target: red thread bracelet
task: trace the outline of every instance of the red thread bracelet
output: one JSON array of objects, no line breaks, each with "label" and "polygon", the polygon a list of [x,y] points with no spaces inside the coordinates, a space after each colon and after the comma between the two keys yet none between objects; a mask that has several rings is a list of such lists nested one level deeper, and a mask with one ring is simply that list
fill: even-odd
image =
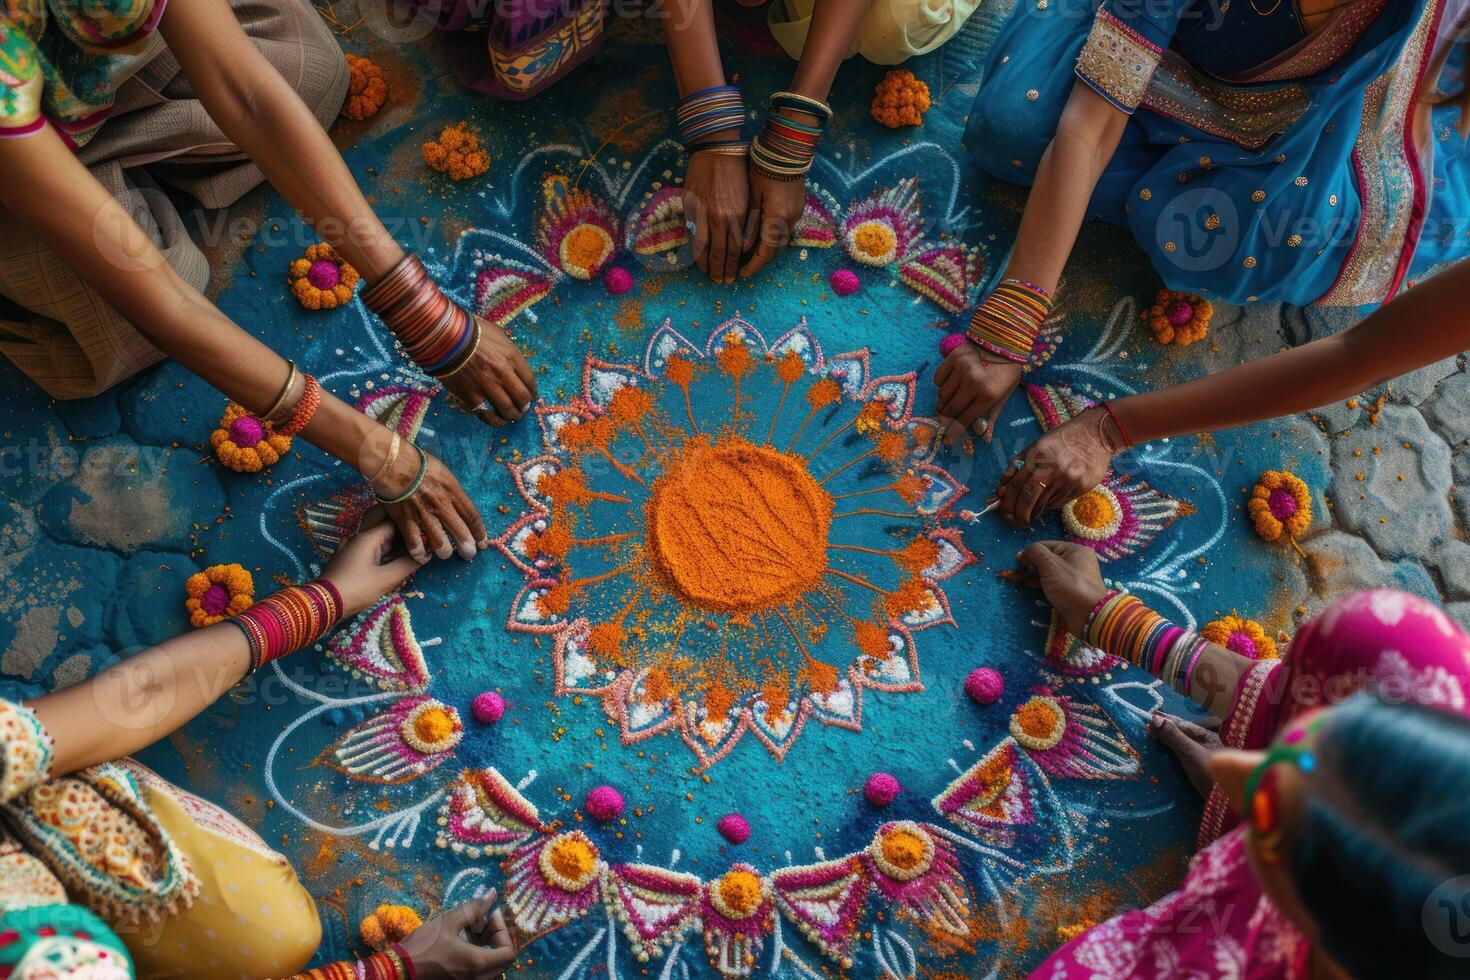
[{"label": "red thread bracelet", "polygon": [[1110,402],[1105,400],[1101,404],[1117,427],[1126,447],[1130,448],[1133,447],[1133,443],[1127,431]]}]

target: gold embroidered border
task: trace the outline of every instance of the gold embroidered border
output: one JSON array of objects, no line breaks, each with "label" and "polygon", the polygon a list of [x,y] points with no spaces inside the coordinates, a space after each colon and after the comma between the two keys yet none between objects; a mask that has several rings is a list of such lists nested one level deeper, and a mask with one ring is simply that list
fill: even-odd
[{"label": "gold embroidered border", "polygon": [[1105,11],[1099,11],[1089,35],[1077,59],[1076,72],[1092,85],[1130,112],[1138,107],[1159,62],[1161,50]]},{"label": "gold embroidered border", "polygon": [[1273,138],[1289,129],[1309,107],[1311,99],[1304,87],[1293,84],[1264,89],[1240,87],[1210,81],[1175,52],[1165,52],[1141,102],[1144,107],[1250,150],[1258,150]]}]

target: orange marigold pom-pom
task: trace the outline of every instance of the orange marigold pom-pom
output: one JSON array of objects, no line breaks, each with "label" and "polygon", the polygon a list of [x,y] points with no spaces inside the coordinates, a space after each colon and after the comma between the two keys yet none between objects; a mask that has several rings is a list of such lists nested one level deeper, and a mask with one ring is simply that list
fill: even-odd
[{"label": "orange marigold pom-pom", "polygon": [[308,247],[303,257],[292,262],[288,269],[287,280],[293,294],[301,305],[308,309],[333,309],[348,303],[360,278],[357,271],[336,253],[329,243],[319,243]]},{"label": "orange marigold pom-pom", "polygon": [[490,158],[487,152],[481,148],[478,137],[469,130],[467,122],[444,127],[438,139],[422,143],[421,152],[424,160],[432,168],[446,174],[455,180],[463,180],[479,176],[487,171],[490,165]]},{"label": "orange marigold pom-pom", "polygon": [[422,925],[422,919],[415,910],[405,905],[380,904],[375,911],[362,919],[360,923],[360,934],[363,941],[370,948],[380,951],[395,943],[400,942]]},{"label": "orange marigold pom-pom", "polygon": [[1165,289],[1158,292],[1154,305],[1144,311],[1143,318],[1160,344],[1182,346],[1190,344],[1206,336],[1213,314],[1213,306],[1209,300],[1193,294]]},{"label": "orange marigold pom-pom", "polygon": [[237,403],[230,402],[210,440],[216,456],[225,467],[238,472],[256,472],[277,462],[291,448],[291,437],[277,433],[269,422],[258,418]]},{"label": "orange marigold pom-pom", "polygon": [[1263,473],[1253,488],[1247,507],[1256,531],[1264,540],[1273,542],[1285,537],[1295,543],[1295,539],[1309,528],[1312,522],[1311,495],[1309,489],[1301,479],[1290,472],[1270,470]]},{"label": "orange marigold pom-pom", "polygon": [[212,625],[247,610],[253,604],[253,579],[249,571],[236,562],[211,566],[190,576],[185,585],[187,609],[192,627],[201,628]]},{"label": "orange marigold pom-pom", "polygon": [[926,83],[916,78],[911,71],[901,69],[888,72],[877,85],[870,109],[872,117],[880,123],[890,128],[920,125],[931,104],[929,88]]},{"label": "orange marigold pom-pom", "polygon": [[350,75],[348,97],[341,110],[341,115],[352,120],[364,120],[376,114],[385,102],[388,94],[388,87],[381,67],[367,58],[347,52],[346,59]]},{"label": "orange marigold pom-pom", "polygon": [[1254,660],[1269,660],[1278,658],[1276,642],[1266,632],[1262,624],[1250,619],[1231,614],[1209,623],[1201,628],[1200,635],[1210,642]]}]

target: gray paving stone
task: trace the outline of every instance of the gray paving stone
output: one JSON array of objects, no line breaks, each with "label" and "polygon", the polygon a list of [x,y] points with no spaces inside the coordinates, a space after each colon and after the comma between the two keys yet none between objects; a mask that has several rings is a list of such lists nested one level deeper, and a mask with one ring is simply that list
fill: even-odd
[{"label": "gray paving stone", "polygon": [[1457,599],[1470,598],[1470,545],[1456,540],[1451,540],[1442,545],[1430,558],[1430,562],[1438,571],[1448,598]]},{"label": "gray paving stone", "polygon": [[1243,307],[1221,302],[1214,302],[1214,314],[1208,336],[1203,340],[1183,350],[1200,353],[1204,373],[1213,373],[1278,352],[1288,346],[1282,330],[1280,307],[1274,304],[1253,304]]},{"label": "gray paving stone", "polygon": [[1363,416],[1363,398],[1337,400],[1310,413],[1313,418],[1319,421],[1327,432],[1334,435],[1344,432],[1354,427]]},{"label": "gray paving stone", "polygon": [[1418,405],[1435,394],[1437,388],[1443,380],[1455,374],[1461,367],[1459,354],[1446,358],[1394,379],[1387,384],[1389,396],[1393,401],[1414,405]]},{"label": "gray paving stone", "polygon": [[1445,442],[1431,431],[1420,412],[1408,407],[1389,405],[1378,416],[1378,425],[1360,425],[1334,444],[1334,473],[1330,492],[1338,520],[1347,529],[1364,535],[1380,555],[1389,558],[1422,557],[1449,537],[1454,523],[1448,499],[1451,485],[1451,455]]},{"label": "gray paving stone", "polygon": [[1365,589],[1390,586],[1437,602],[1442,601],[1437,588],[1424,566],[1413,560],[1390,562],[1383,560],[1363,538],[1341,531],[1331,531],[1303,542],[1314,592],[1304,604],[1306,612],[1298,615],[1298,621],[1310,619],[1340,596]]},{"label": "gray paving stone", "polygon": [[175,450],[139,445],[124,437],[90,444],[81,456],[76,472],[49,492],[40,504],[41,525],[57,540],[101,547],[127,554],[149,547],[174,547],[189,538],[194,522],[205,523],[222,513],[228,499],[214,467],[199,464],[193,450]]},{"label": "gray paving stone", "polygon": [[1454,602],[1447,605],[1446,609],[1450,616],[1464,629],[1470,633],[1470,602]]},{"label": "gray paving stone", "polygon": [[1450,445],[1458,446],[1470,438],[1470,374],[1461,372],[1443,381],[1433,397],[1425,405],[1426,416],[1434,423],[1436,429]]},{"label": "gray paving stone", "polygon": [[110,632],[120,651],[153,645],[187,630],[188,624],[183,602],[183,586],[187,578],[203,567],[182,554],[150,551],[139,551],[125,562],[119,578],[119,598],[112,611]]}]

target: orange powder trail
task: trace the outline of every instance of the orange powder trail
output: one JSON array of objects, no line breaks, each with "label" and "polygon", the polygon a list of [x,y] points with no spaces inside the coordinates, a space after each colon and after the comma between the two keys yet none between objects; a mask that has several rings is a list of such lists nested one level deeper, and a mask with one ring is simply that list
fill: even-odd
[{"label": "orange powder trail", "polygon": [[626,564],[599,575],[577,579],[569,583],[572,588],[580,588],[615,578],[633,570],[633,564]]},{"label": "orange powder trail", "polygon": [[922,515],[868,508],[860,508],[852,511],[837,513],[833,515],[833,519],[844,517],[864,515],[869,515],[916,520],[922,520]]},{"label": "orange powder trail", "polygon": [[809,462],[822,452],[833,440],[853,426],[857,420],[857,415],[841,427],[830,434],[816,449],[805,457]]},{"label": "orange powder trail", "polygon": [[800,650],[806,662],[808,674],[811,684],[823,693],[831,693],[838,688],[837,672],[834,667],[812,656],[786,612],[779,609],[777,611]]},{"label": "orange powder trail", "polygon": [[798,604],[807,611],[810,616],[817,621],[824,627],[829,626],[825,617],[804,597],[798,597]]},{"label": "orange powder trail", "polygon": [[792,451],[809,423],[814,417],[821,407],[826,406],[814,406],[809,411],[793,437],[787,448],[788,452]]},{"label": "orange powder trail", "polygon": [[888,594],[886,590],[874,585],[861,577],[830,567],[826,570],[828,574],[833,575],[884,595]]},{"label": "orange powder trail", "polygon": [[859,496],[892,491],[895,491],[899,485],[895,483],[883,486],[840,494],[831,495],[834,500],[846,499]]},{"label": "orange powder trail", "polygon": [[687,416],[693,433],[696,437],[702,434],[699,426],[693,414],[690,393],[688,386],[682,386],[683,390],[683,398]]},{"label": "orange powder trail", "polygon": [[606,446],[600,446],[599,451],[625,478],[630,479],[642,485],[647,485],[644,480],[632,467],[616,458]]},{"label": "orange powder trail", "polygon": [[623,533],[590,538],[574,539],[573,543],[580,546],[596,547],[596,546],[616,544],[639,537],[636,533]]},{"label": "orange powder trail", "polygon": [[855,545],[833,544],[829,544],[830,548],[845,550],[881,556],[889,557],[903,554],[902,549],[896,550],[887,550]]},{"label": "orange powder trail", "polygon": [[864,460],[875,455],[878,449],[874,448],[862,454],[830,473],[825,477],[818,481],[819,485],[824,485],[830,480],[851,467]]},{"label": "orange powder trail", "polygon": [[784,386],[780,397],[771,421],[766,441],[766,445],[772,445],[774,434],[774,430],[780,417],[786,399],[791,387],[791,383],[787,382]]}]

